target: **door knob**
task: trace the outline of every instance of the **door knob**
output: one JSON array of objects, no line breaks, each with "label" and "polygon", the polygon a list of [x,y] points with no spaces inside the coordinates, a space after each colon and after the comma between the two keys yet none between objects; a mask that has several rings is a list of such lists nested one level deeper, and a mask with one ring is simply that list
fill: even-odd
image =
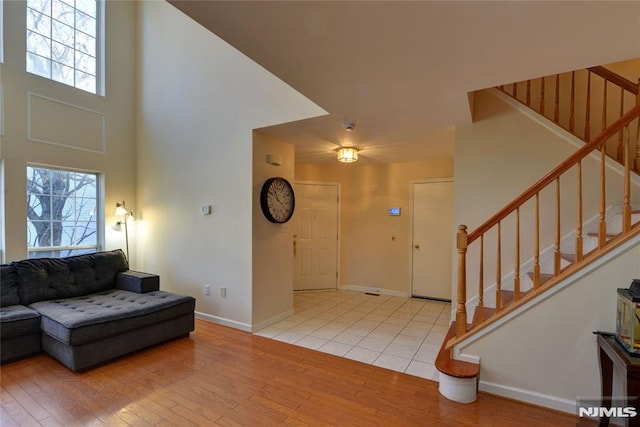
[{"label": "door knob", "polygon": [[417,245],[414,245],[415,249],[420,249],[420,245],[419,244],[415,244]]}]

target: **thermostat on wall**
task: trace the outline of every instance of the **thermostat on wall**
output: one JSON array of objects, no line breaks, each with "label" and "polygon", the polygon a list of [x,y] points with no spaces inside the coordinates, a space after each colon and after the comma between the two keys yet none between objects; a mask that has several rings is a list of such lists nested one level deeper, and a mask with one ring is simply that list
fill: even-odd
[{"label": "thermostat on wall", "polygon": [[389,208],[389,215],[392,216],[400,216],[401,214],[401,208],[399,207],[393,207]]}]

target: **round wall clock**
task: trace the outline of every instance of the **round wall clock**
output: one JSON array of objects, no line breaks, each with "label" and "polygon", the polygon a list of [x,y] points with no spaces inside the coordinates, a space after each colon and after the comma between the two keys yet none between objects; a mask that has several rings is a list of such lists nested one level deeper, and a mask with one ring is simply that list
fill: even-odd
[{"label": "round wall clock", "polygon": [[274,223],[284,223],[290,220],[293,214],[295,206],[295,198],[293,189],[291,185],[285,178],[279,177],[269,178],[263,185],[260,196],[260,203],[263,213],[267,220]]}]

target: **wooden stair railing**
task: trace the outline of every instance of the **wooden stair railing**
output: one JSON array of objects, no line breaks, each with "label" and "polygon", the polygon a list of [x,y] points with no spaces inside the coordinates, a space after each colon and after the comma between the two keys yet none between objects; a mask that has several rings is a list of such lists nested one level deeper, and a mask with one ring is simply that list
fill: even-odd
[{"label": "wooden stair railing", "polygon": [[[636,105],[592,140],[581,148],[523,193],[469,234],[465,225],[458,226],[457,241],[458,265],[456,318],[456,337],[449,340],[446,345],[448,349],[554,285],[596,257],[607,252],[613,247],[640,232],[640,223],[632,225],[631,160],[630,127],[636,127],[635,142],[639,144],[637,128],[640,124],[640,105]],[[606,174],[604,148],[608,141],[622,134],[624,172],[622,182],[622,187],[616,195],[622,202],[622,232],[614,238],[607,234],[607,220],[605,216],[605,205],[607,198],[605,180]],[[583,248],[583,159],[598,149],[600,168],[594,174],[599,182],[599,200],[598,247],[585,255]],[[576,218],[573,263],[568,267],[561,269],[561,184],[570,179],[577,181],[576,194]],[[533,287],[526,295],[520,289],[519,273],[522,244],[520,233],[521,209],[531,200],[534,222],[533,241],[529,247],[534,264],[532,275]],[[552,230],[545,229],[547,237],[553,235],[551,244],[555,248],[553,273],[542,274],[540,270],[540,246],[541,226],[540,215],[541,195],[545,190],[553,195],[552,208],[555,218]],[[467,254],[474,243],[478,243],[477,252],[479,256],[477,267],[479,273],[478,290],[478,303],[476,319],[470,326],[467,322]],[[502,266],[505,262],[503,250],[503,226],[515,224],[513,248],[514,272],[512,301],[503,301],[502,276]],[[486,268],[487,244],[492,236],[495,236],[495,311],[485,311],[484,302]],[[638,203],[640,194],[634,194],[634,202]]]},{"label": "wooden stair railing", "polygon": [[[540,114],[584,141],[589,143],[592,135],[597,135],[608,128],[610,124],[617,120],[632,107],[640,104],[640,80],[635,83],[602,66],[597,66],[586,69],[568,72],[499,86],[498,89]],[[621,135],[616,139],[608,142],[605,152],[612,158],[622,164],[624,160]],[[632,169],[640,174],[640,142],[632,148]]]}]

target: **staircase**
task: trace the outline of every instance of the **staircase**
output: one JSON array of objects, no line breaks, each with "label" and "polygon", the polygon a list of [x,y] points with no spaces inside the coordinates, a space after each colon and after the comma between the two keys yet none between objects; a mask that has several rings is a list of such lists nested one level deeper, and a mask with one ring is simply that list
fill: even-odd
[{"label": "staircase", "polygon": [[[584,145],[563,162],[471,233],[464,224],[459,226],[457,236],[458,270],[456,317],[436,361],[436,367],[440,372],[440,391],[445,397],[462,402],[474,401],[480,368],[478,364],[454,359],[456,346],[547,292],[569,277],[640,234],[640,137],[640,98],[638,86],[602,67],[594,68],[501,86],[500,90],[584,141]],[[598,207],[594,215],[584,201],[586,192],[597,195]],[[553,222],[541,217],[541,212],[553,212]],[[598,188],[585,187],[584,183],[595,181]],[[594,158],[597,168],[584,166]],[[567,210],[575,220],[567,222]],[[533,228],[521,226],[533,222]],[[468,300],[467,291],[474,296]]]}]

